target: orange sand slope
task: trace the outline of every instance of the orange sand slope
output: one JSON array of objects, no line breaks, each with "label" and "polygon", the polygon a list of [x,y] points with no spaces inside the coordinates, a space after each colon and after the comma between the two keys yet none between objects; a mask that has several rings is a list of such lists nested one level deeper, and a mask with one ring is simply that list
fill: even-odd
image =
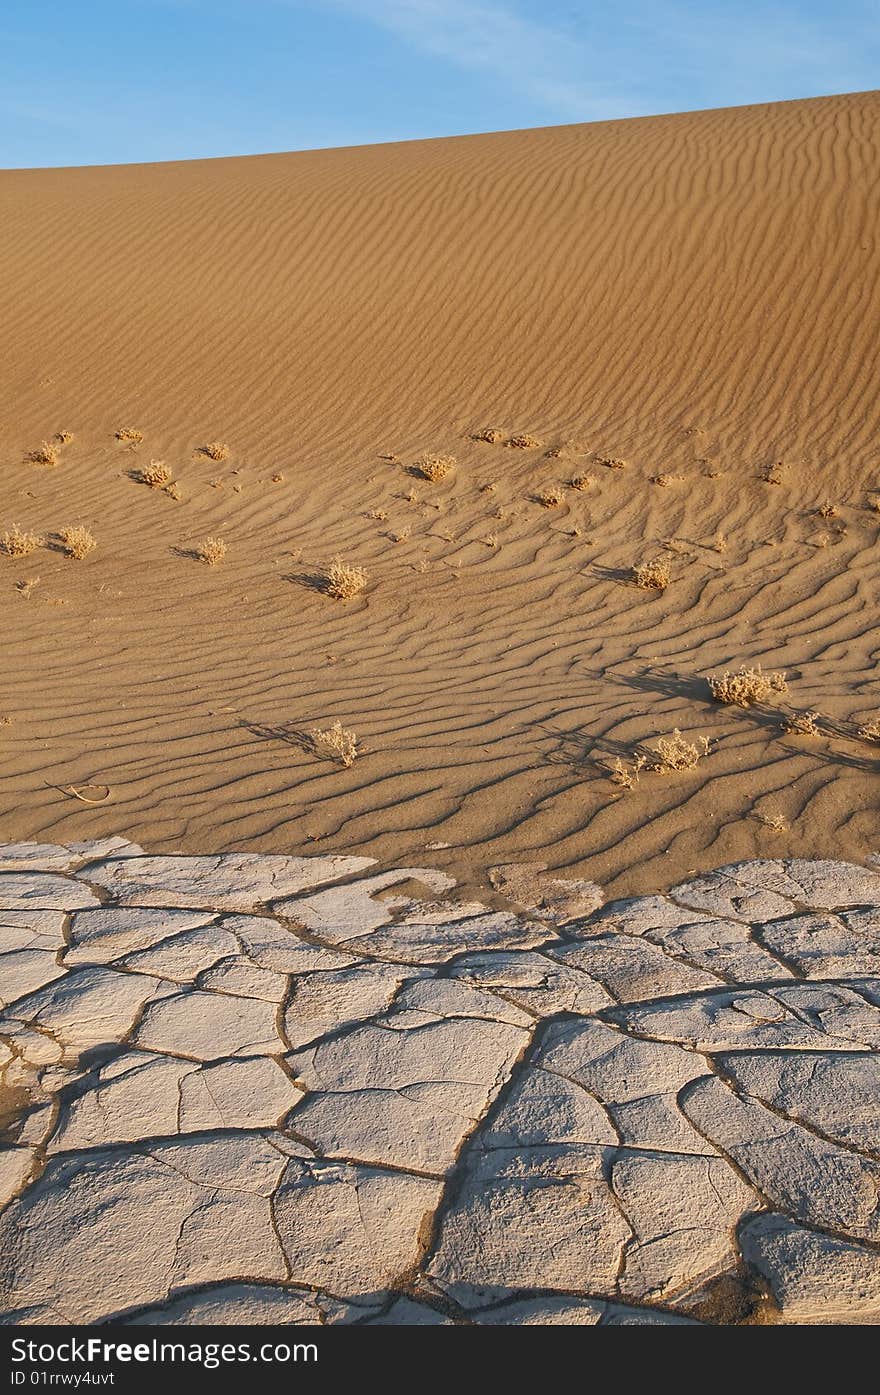
[{"label": "orange sand slope", "polygon": [[[410,859],[433,843],[432,862],[478,882],[489,864],[530,857],[627,890],[666,884],[691,869],[754,854],[863,856],[877,846],[876,777],[880,747],[856,733],[880,711],[873,671],[878,561],[876,364],[878,359],[878,94],[372,148],[149,166],[0,174],[2,366],[0,535],[15,524],[45,540],[27,555],[1,556],[3,837],[78,838],[122,831],[151,849],[343,850]],[[675,728],[712,745],[695,770],[662,775],[645,768],[632,792],[608,779],[615,756],[627,763]],[[788,692],[746,710],[712,703],[705,676],[754,661],[788,672]],[[318,757],[303,732],[339,719],[359,734],[362,753],[349,768]],[[336,554],[369,572],[367,590],[349,602],[330,599],[314,579]],[[666,591],[639,590],[628,569],[662,555],[671,567]],[[65,556],[58,531],[76,524],[90,529],[98,545],[81,561]],[[455,455],[458,465],[436,484],[413,468],[422,451]],[[167,462],[179,499],[139,480],[152,458]],[[52,467],[26,457],[61,430],[74,433]],[[816,736],[784,732],[786,713],[819,711]],[[193,555],[208,536],[226,541],[226,558],[211,568]],[[199,447],[228,442],[229,457],[213,462]],[[124,426],[144,433],[140,446],[114,437]],[[485,427],[502,433],[498,443],[470,439]]]}]

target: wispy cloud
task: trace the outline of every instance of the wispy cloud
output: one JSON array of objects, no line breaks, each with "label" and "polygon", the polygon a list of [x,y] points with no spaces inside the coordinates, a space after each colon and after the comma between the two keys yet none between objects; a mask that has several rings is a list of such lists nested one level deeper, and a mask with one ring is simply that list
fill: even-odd
[{"label": "wispy cloud", "polygon": [[522,103],[531,103],[550,119],[582,121],[853,89],[875,85],[878,33],[875,0],[845,0],[845,17],[816,0],[673,0],[617,0],[614,6],[597,5],[591,0],[322,0],[322,7],[344,11],[378,27],[420,53],[484,75],[493,88],[506,83]]},{"label": "wispy cloud", "polygon": [[588,74],[591,56],[589,47],[561,23],[530,17],[508,4],[474,3],[470,0],[328,0],[334,8],[345,10],[386,30],[419,52],[446,60],[457,67],[485,73],[491,80],[509,83],[520,97],[527,97],[546,111],[547,115],[568,120],[604,119],[633,114],[632,94],[621,91],[617,82],[610,91],[604,82]]}]

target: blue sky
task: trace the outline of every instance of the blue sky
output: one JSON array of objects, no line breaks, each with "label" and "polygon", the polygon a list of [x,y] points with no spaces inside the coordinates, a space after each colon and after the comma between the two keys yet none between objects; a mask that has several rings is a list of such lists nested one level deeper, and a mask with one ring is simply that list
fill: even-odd
[{"label": "blue sky", "polygon": [[867,89],[880,85],[880,11],[875,0],[701,0],[329,0],[7,0],[0,12],[0,167],[137,162],[356,144],[603,119]]}]

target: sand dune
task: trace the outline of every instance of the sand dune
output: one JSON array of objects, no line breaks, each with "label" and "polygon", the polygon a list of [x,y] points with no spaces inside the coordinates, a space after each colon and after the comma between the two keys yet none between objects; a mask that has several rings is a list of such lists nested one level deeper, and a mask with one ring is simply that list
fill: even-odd
[{"label": "sand dune", "polygon": [[[424,863],[450,869],[466,886],[499,861],[538,859],[625,892],[669,884],[691,871],[754,855],[863,857],[877,847],[876,779],[880,748],[856,734],[880,709],[874,670],[879,518],[875,370],[878,354],[878,93],[695,114],[381,147],[163,165],[0,174],[2,369],[0,533],[16,524],[49,540],[26,557],[1,556],[3,837],[73,840],[123,832],[151,850],[347,851]],[[665,776],[646,771],[630,793],[610,781],[607,768],[675,729],[713,744],[694,771]],[[756,661],[789,674],[779,702],[742,711],[712,703],[705,676]],[[297,733],[339,719],[359,733],[363,753],[348,770],[315,757]],[[311,579],[336,553],[369,572],[367,591],[347,603],[330,600]],[[639,591],[627,575],[634,562],[663,554],[672,572],[665,592]],[[52,535],[82,523],[98,544],[82,562],[65,557]],[[436,485],[412,472],[421,451],[454,454],[458,466]],[[54,468],[28,462],[27,454],[61,430],[74,433]],[[152,458],[168,462],[180,500],[137,480]],[[783,732],[790,710],[820,712],[817,737]],[[209,535],[226,540],[226,558],[209,568],[190,555]],[[228,442],[229,458],[215,462],[199,451],[207,441]],[[562,502],[546,508],[535,495],[561,485]],[[115,439],[122,426],[143,432],[140,446]],[[519,433],[540,443],[523,449],[502,444]],[[471,439],[484,428],[498,428],[498,444]]]}]

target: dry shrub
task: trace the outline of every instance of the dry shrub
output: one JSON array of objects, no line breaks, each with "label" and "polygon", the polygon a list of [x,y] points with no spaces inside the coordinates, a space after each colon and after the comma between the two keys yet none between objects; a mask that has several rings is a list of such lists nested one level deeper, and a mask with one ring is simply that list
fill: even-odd
[{"label": "dry shrub", "polygon": [[506,443],[508,447],[519,449],[535,449],[540,448],[542,444],[541,440],[526,433],[517,433],[508,438]]},{"label": "dry shrub", "polygon": [[9,557],[20,558],[30,555],[35,549],[42,545],[44,539],[36,534],[20,530],[16,523],[11,530],[4,534],[2,541],[3,550]]},{"label": "dry shrub", "polygon": [[757,817],[764,827],[773,832],[784,832],[788,830],[788,823],[784,816],[781,812],[776,811],[767,813],[761,812],[757,813]]},{"label": "dry shrub", "polygon": [[59,535],[67,555],[75,560],[82,560],[97,546],[96,541],[88,528],[81,525],[60,530]]},{"label": "dry shrub", "polygon": [[491,444],[500,444],[504,439],[504,433],[501,429],[485,427],[481,429],[472,435],[472,440]]},{"label": "dry shrub", "polygon": [[651,769],[662,774],[691,770],[696,767],[700,760],[709,754],[710,742],[707,738],[701,736],[695,744],[683,737],[680,729],[674,729],[672,735],[659,738],[656,745],[653,749],[656,759],[652,762]]},{"label": "dry shrub", "polygon": [[722,531],[718,531],[713,540],[713,547],[716,552],[721,553],[726,552],[728,544],[726,536]]},{"label": "dry shrub", "polygon": [[424,454],[416,463],[416,467],[424,478],[432,483],[438,483],[449,475],[454,469],[456,465],[456,457],[449,455],[442,455]]},{"label": "dry shrub", "polygon": [[598,459],[600,464],[610,469],[619,470],[625,468],[627,463],[624,459],[616,457],[602,457],[601,455]]},{"label": "dry shrub", "polygon": [[72,432],[65,430],[56,433],[55,442],[60,446],[65,446],[71,443],[74,438]]},{"label": "dry shrub", "polygon": [[230,454],[230,449],[227,444],[220,442],[208,442],[202,448],[202,453],[215,462],[221,462],[226,460]]},{"label": "dry shrub", "polygon": [[284,482],[285,478],[284,473],[279,471],[272,475],[271,482],[275,483],[279,483]]},{"label": "dry shrub", "polygon": [[726,672],[720,677],[711,676],[707,680],[714,700],[720,703],[745,708],[772,700],[774,695],[787,692],[785,672],[769,671],[765,673],[759,664],[756,668],[741,667],[737,673]]},{"label": "dry shrub", "polygon": [[567,441],[549,449],[546,453],[547,459],[564,459],[574,457],[587,455],[589,452],[589,448],[581,442],[573,441]]},{"label": "dry shrub", "polygon": [[27,579],[19,580],[15,585],[16,591],[25,599],[29,599],[32,592],[40,583],[40,579],[38,576]]},{"label": "dry shrub", "polygon": [[346,564],[340,557],[335,557],[325,572],[324,589],[327,595],[339,600],[349,600],[360,594],[367,587],[368,573],[362,568]]},{"label": "dry shrub", "polygon": [[310,734],[314,753],[320,757],[337,761],[347,769],[352,765],[358,754],[358,737],[354,731],[345,728],[337,718],[328,729],[314,728]]},{"label": "dry shrub", "polygon": [[632,578],[637,586],[642,589],[664,591],[668,586],[671,579],[670,568],[665,559],[657,558],[639,562],[632,569]]},{"label": "dry shrub", "polygon": [[377,521],[386,521],[388,516],[387,512],[381,508],[374,508],[365,513],[366,518]]},{"label": "dry shrub", "polygon": [[615,757],[614,763],[610,772],[610,778],[612,783],[628,790],[632,790],[639,784],[641,771],[647,762],[647,757],[641,754],[636,757],[631,765],[627,765],[619,756]]},{"label": "dry shrub", "polygon": [[827,519],[839,517],[839,510],[836,505],[831,501],[826,501],[818,508],[817,512],[820,517]]},{"label": "dry shrub", "polygon": [[210,536],[196,550],[196,554],[199,560],[210,566],[218,565],[225,557],[227,553],[227,543],[221,538]]},{"label": "dry shrub", "polygon": [[125,427],[117,430],[115,434],[116,439],[121,442],[138,445],[142,443],[144,439],[144,434],[138,429]]},{"label": "dry shrub", "polygon": [[44,440],[39,447],[29,452],[26,458],[29,463],[35,464],[51,468],[56,466],[58,462],[58,447],[53,443]]},{"label": "dry shrub", "polygon": [[880,742],[880,719],[876,718],[871,718],[859,726],[857,733],[860,739],[872,742]]},{"label": "dry shrub", "polygon": [[651,483],[661,487],[668,487],[675,483],[682,481],[684,477],[673,473],[662,473],[651,477]]},{"label": "dry shrub", "polygon": [[820,730],[816,722],[820,714],[813,711],[791,713],[784,723],[783,729],[786,734],[812,737],[820,735]]},{"label": "dry shrub", "polygon": [[139,471],[139,480],[152,489],[166,490],[172,483],[172,474],[170,469],[164,461],[151,459],[150,464]]},{"label": "dry shrub", "polygon": [[499,544],[499,540],[497,534],[488,534],[483,540],[484,545],[491,549],[496,549]]},{"label": "dry shrub", "polygon": [[781,485],[785,483],[788,477],[790,468],[784,461],[776,461],[766,467],[762,477],[764,482],[774,485]]},{"label": "dry shrub", "polygon": [[596,485],[596,477],[591,474],[579,474],[571,479],[570,483],[572,488],[581,492],[587,491]]},{"label": "dry shrub", "polygon": [[171,481],[165,488],[164,492],[174,501],[180,501],[182,496],[179,484],[175,481]]},{"label": "dry shrub", "polygon": [[564,491],[561,486],[555,485],[551,485],[543,488],[536,493],[536,499],[544,508],[552,508],[560,506],[564,500]]}]

